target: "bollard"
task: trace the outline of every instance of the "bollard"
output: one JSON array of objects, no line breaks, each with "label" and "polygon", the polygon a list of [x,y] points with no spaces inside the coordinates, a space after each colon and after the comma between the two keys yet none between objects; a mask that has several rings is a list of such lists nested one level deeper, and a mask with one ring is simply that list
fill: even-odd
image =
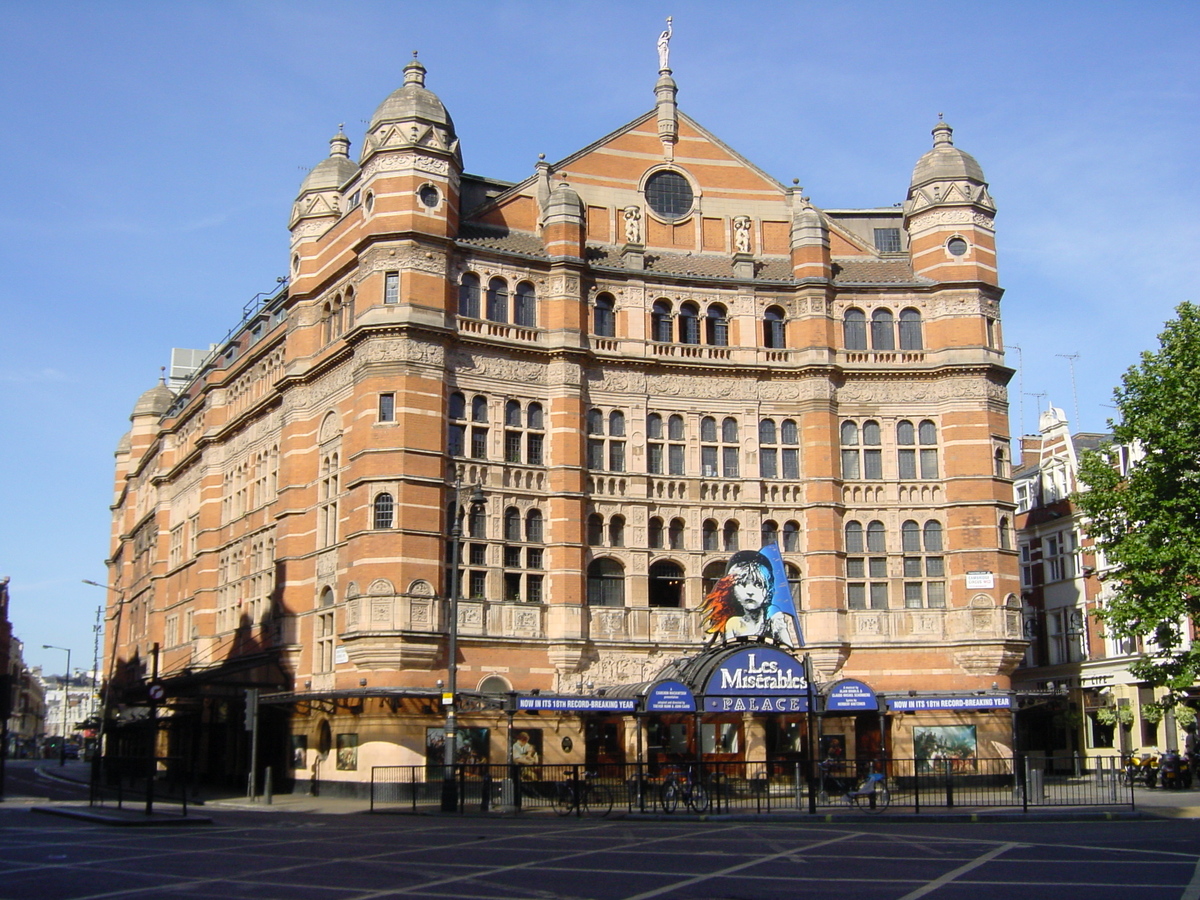
[{"label": "bollard", "polygon": [[946,783],[946,805],[949,809],[954,807],[953,783],[952,774],[952,762],[949,758],[944,760]]},{"label": "bollard", "polygon": [[264,800],[267,805],[271,805],[273,801],[273,767],[268,766],[265,771],[264,792]]}]

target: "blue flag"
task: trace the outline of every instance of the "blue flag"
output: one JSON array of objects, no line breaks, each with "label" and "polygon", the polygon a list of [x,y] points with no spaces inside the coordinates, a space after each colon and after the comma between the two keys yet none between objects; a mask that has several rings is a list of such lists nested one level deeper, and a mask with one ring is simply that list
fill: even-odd
[{"label": "blue flag", "polygon": [[794,623],[799,646],[805,646],[800,620],[791,593],[791,586],[788,580],[786,569],[777,543],[770,543],[763,547],[760,552],[770,563],[774,578],[774,590],[768,613],[768,618],[776,612],[781,612],[789,616]]}]

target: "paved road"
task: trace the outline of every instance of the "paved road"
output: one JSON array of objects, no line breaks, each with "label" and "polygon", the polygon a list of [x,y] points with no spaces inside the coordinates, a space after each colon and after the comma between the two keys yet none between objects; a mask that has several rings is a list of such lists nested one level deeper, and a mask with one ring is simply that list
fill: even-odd
[{"label": "paved road", "polygon": [[214,825],[195,827],[116,828],[53,818],[8,805],[0,807],[0,900],[173,900],[382,900],[386,898],[443,898],[591,900],[717,900],[815,897],[842,900],[984,900],[990,898],[1077,900],[1200,900],[1200,821],[1189,819],[1103,822],[901,823],[664,822],[538,819],[453,819],[361,815],[319,816],[284,813],[214,812]]}]

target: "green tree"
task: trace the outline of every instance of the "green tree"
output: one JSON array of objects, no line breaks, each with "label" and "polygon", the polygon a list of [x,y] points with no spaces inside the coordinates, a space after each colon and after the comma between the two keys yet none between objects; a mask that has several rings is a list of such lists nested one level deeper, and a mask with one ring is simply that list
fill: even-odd
[{"label": "green tree", "polygon": [[[1080,480],[1088,487],[1073,498],[1090,520],[1088,529],[1112,569],[1106,577],[1114,583],[1115,597],[1100,614],[1107,631],[1117,637],[1146,638],[1144,655],[1130,666],[1134,675],[1152,684],[1168,687],[1174,695],[1196,682],[1200,672],[1200,647],[1188,647],[1187,631],[1200,614],[1200,307],[1184,302],[1159,337],[1159,350],[1143,352],[1140,362],[1128,370],[1114,393],[1119,416],[1112,424],[1114,444],[1107,449],[1085,455],[1080,464]],[[1118,467],[1115,447],[1129,447],[1132,464]]]}]

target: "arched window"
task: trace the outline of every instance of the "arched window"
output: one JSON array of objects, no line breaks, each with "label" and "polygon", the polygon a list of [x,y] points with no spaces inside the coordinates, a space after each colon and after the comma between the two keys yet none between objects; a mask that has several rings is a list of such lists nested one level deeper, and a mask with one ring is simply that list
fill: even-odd
[{"label": "arched window", "polygon": [[899,313],[899,342],[901,350],[910,350],[915,351],[923,349],[921,318],[920,312],[913,308],[906,308]]},{"label": "arched window", "polygon": [[625,420],[623,412],[616,410],[612,410],[609,415],[609,436],[614,437],[621,437],[625,436]]},{"label": "arched window", "polygon": [[1007,478],[1009,475],[1007,456],[1004,448],[997,448],[994,454],[994,471],[997,478]]},{"label": "arched window", "polygon": [[668,425],[668,439],[672,441],[680,441],[684,440],[684,421],[682,416],[677,414],[669,416]]},{"label": "arched window", "polygon": [[609,545],[612,547],[624,547],[625,518],[620,515],[615,515],[611,517],[609,524]]},{"label": "arched window", "polygon": [[485,694],[491,696],[502,696],[512,690],[511,685],[507,679],[499,675],[489,675],[481,681],[478,689],[481,694]]},{"label": "arched window", "polygon": [[668,561],[658,561],[651,565],[649,571],[649,606],[659,608],[680,608],[683,604],[684,571],[678,564]]},{"label": "arched window", "polygon": [[468,515],[468,533],[471,538],[486,539],[486,516],[484,507],[481,505],[472,505]]},{"label": "arched window", "polygon": [[860,553],[864,552],[863,530],[861,523],[857,521],[851,521],[846,523],[845,528],[845,549],[847,553]]},{"label": "arched window", "polygon": [[731,417],[726,417],[722,423],[722,441],[725,443],[734,443],[738,442],[739,436],[739,431],[737,421]]},{"label": "arched window", "polygon": [[662,415],[655,413],[650,413],[647,417],[647,438],[654,440],[661,440],[663,437],[663,428]]},{"label": "arched window", "polygon": [[799,611],[803,608],[801,600],[801,573],[799,567],[791,564],[786,564],[785,568],[791,596],[795,609]]},{"label": "arched window", "polygon": [[528,328],[535,328],[537,323],[536,310],[536,298],[534,286],[528,282],[520,282],[517,287],[514,298],[514,313],[513,320],[515,325]]},{"label": "arched window", "polygon": [[603,542],[603,517],[598,514],[593,514],[588,517],[587,524],[587,543],[591,546],[600,546]]},{"label": "arched window", "polygon": [[913,553],[920,552],[921,548],[921,533],[919,525],[913,520],[903,522],[901,530],[902,546],[901,548],[903,553]]},{"label": "arched window", "polygon": [[771,349],[784,349],[786,343],[783,311],[779,307],[771,306],[764,312],[763,333],[764,347]]},{"label": "arched window", "polygon": [[488,419],[487,398],[481,395],[477,395],[472,400],[472,421],[476,423],[487,423]]},{"label": "arched window", "polygon": [[727,561],[714,561],[705,566],[702,572],[702,590],[704,597],[708,596],[721,578],[724,577],[727,566]]},{"label": "arched window", "polygon": [[540,510],[535,508],[528,511],[526,515],[525,527],[526,537],[526,541],[532,543],[542,543],[544,539],[543,536],[543,516]]},{"label": "arched window", "polygon": [[534,402],[529,404],[527,411],[527,427],[531,429],[542,430],[544,427],[544,419],[543,408],[540,403]]},{"label": "arched window", "polygon": [[898,478],[902,480],[911,480],[917,478],[917,469],[915,443],[915,430],[911,421],[903,420],[896,425],[897,453],[897,464]]},{"label": "arched window", "polygon": [[679,343],[696,344],[700,343],[699,324],[699,309],[695,304],[687,303],[680,306],[679,323]]},{"label": "arched window", "polygon": [[889,309],[877,309],[872,313],[871,322],[871,339],[872,349],[878,351],[890,351],[895,349],[895,332],[893,315]]},{"label": "arched window", "polygon": [[762,546],[778,543],[778,524],[770,519],[763,522],[761,529],[761,536]]},{"label": "arched window", "polygon": [[918,441],[921,446],[920,453],[920,476],[924,479],[934,479],[938,477],[937,428],[931,420],[922,420],[918,427]]},{"label": "arched window", "polygon": [[782,548],[784,552],[799,552],[799,524],[795,521],[786,521],[783,527],[783,546]]},{"label": "arched window", "polygon": [[380,493],[375,497],[373,505],[373,528],[378,529],[389,529],[393,527],[394,517],[394,501],[391,493]]},{"label": "arched window", "polygon": [[728,520],[725,524],[723,530],[723,548],[725,552],[733,553],[739,550],[739,523],[735,520]]},{"label": "arched window", "polygon": [[1009,526],[1009,519],[1006,517],[1001,517],[998,528],[999,536],[999,547],[1003,550],[1012,550]]},{"label": "arched window", "polygon": [[480,318],[480,278],[473,273],[465,273],[460,286],[458,315],[470,318]]},{"label": "arched window", "polygon": [[873,553],[881,553],[886,552],[886,543],[885,528],[882,522],[878,521],[871,521],[867,527],[867,551]]},{"label": "arched window", "polygon": [[728,322],[726,309],[721,304],[711,304],[706,311],[706,343],[713,346],[728,346]]},{"label": "arched window", "polygon": [[656,342],[667,343],[672,342],[671,304],[664,300],[658,300],[653,305],[651,315],[651,339]]},{"label": "arched window", "polygon": [[658,517],[652,517],[648,524],[648,531],[649,547],[660,550],[663,546],[664,530],[664,524],[662,519]]},{"label": "arched window", "polygon": [[587,602],[589,606],[624,607],[624,569],[621,563],[612,559],[604,558],[592,561],[588,567]]},{"label": "arched window", "polygon": [[486,311],[487,319],[494,322],[504,323],[508,321],[508,295],[506,282],[502,278],[495,277],[489,283],[486,298]]},{"label": "arched window", "polygon": [[615,301],[612,295],[608,293],[601,293],[596,298],[593,310],[593,333],[600,337],[615,337]]},{"label": "arched window", "polygon": [[718,525],[716,520],[708,519],[703,522],[702,531],[703,550],[706,552],[717,552],[719,548]]},{"label": "arched window", "polygon": [[759,442],[762,444],[773,444],[777,443],[776,424],[773,419],[762,419],[759,425]]},{"label": "arched window", "polygon": [[844,312],[843,323],[843,342],[846,350],[855,351],[863,351],[867,350],[866,321],[864,311],[852,307]]},{"label": "arched window", "polygon": [[925,550],[928,552],[941,552],[943,548],[943,537],[942,526],[938,521],[931,520],[925,523],[924,530],[924,538]]},{"label": "arched window", "polygon": [[521,518],[519,510],[514,507],[508,507],[504,513],[504,540],[510,542],[521,542]]},{"label": "arched window", "polygon": [[603,419],[604,419],[602,411],[598,409],[590,409],[587,414],[587,431],[589,435],[604,435]]},{"label": "arched window", "polygon": [[521,427],[522,421],[520,402],[514,400],[508,400],[505,406],[505,426],[517,428]]},{"label": "arched window", "polygon": [[712,417],[705,416],[701,421],[701,442],[717,442],[716,420]]},{"label": "arched window", "polygon": [[448,414],[450,419],[466,419],[466,405],[464,395],[459,392],[455,392],[450,395],[448,405]]},{"label": "arched window", "polygon": [[668,531],[669,548],[673,550],[681,550],[685,549],[685,524],[683,518],[675,518],[671,520]]}]

